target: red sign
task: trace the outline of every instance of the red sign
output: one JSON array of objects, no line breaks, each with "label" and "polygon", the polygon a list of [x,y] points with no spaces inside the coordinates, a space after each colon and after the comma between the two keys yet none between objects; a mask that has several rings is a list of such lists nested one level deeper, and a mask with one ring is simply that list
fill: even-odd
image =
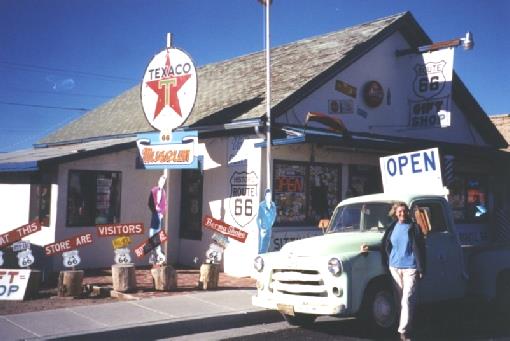
[{"label": "red sign", "polygon": [[135,255],[139,258],[143,257],[144,256],[153,250],[162,243],[168,240],[168,238],[164,230],[159,231],[159,232],[148,239],[134,249]]},{"label": "red sign", "polygon": [[112,224],[96,225],[98,236],[102,237],[114,236],[144,234],[144,227],[143,223],[128,223],[124,224]]},{"label": "red sign", "polygon": [[29,235],[37,232],[41,230],[41,225],[39,219],[32,222],[10,231],[4,234],[0,235],[0,249],[22,239],[23,238]]},{"label": "red sign", "polygon": [[65,240],[46,245],[44,248],[45,254],[49,256],[57,253],[61,253],[76,249],[82,246],[94,243],[93,242],[92,235],[91,233],[86,233],[86,234],[75,236]]},{"label": "red sign", "polygon": [[244,231],[236,227],[227,224],[220,220],[215,219],[209,216],[205,216],[203,220],[203,226],[214,231],[219,233],[225,236],[230,237],[240,242],[244,243],[247,237],[247,232]]}]

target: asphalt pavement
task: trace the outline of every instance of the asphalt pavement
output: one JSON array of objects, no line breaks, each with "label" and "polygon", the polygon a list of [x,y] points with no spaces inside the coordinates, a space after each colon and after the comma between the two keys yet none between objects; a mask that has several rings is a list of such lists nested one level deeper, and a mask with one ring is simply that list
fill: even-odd
[{"label": "asphalt pavement", "polygon": [[[256,293],[255,289],[241,289],[239,290],[224,290],[196,292],[183,295],[151,298],[133,301],[124,301],[26,313],[0,316],[0,337],[1,341],[16,340],[45,340],[49,339],[76,340],[138,340],[171,338],[190,339],[221,339],[238,336],[244,333],[254,333],[271,331],[275,328],[282,328],[278,322],[283,321],[278,313],[255,307],[251,304],[251,297]],[[271,327],[272,323],[278,327]],[[233,329],[238,330],[236,335]]]}]

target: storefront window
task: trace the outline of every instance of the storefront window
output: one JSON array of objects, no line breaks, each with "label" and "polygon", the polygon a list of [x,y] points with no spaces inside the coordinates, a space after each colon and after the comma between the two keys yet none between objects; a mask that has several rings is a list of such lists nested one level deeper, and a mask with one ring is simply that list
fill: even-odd
[{"label": "storefront window", "polygon": [[51,193],[51,184],[32,184],[30,190],[30,202],[29,221],[39,220],[42,226],[49,226],[50,222]]},{"label": "storefront window", "polygon": [[340,190],[340,165],[312,164],[281,161],[275,161],[274,166],[274,198],[278,211],[276,223],[282,225],[295,225],[306,224],[317,225],[322,218],[329,218],[333,210],[338,203]]},{"label": "storefront window", "polygon": [[95,171],[70,171],[69,176],[67,210],[67,226],[92,226],[98,224],[105,224],[120,222],[120,204],[121,182],[121,172]]},{"label": "storefront window", "polygon": [[195,240],[202,240],[202,226],[203,178],[202,174],[200,170],[182,170],[181,189],[181,211],[180,238]]},{"label": "storefront window", "polygon": [[381,174],[378,167],[374,166],[364,165],[349,165],[349,186],[346,192],[346,198],[382,192]]},{"label": "storefront window", "polygon": [[485,177],[478,175],[473,175],[461,174],[455,176],[454,180],[450,186],[448,199],[451,205],[455,222],[472,223],[484,222],[487,218],[487,189]]}]

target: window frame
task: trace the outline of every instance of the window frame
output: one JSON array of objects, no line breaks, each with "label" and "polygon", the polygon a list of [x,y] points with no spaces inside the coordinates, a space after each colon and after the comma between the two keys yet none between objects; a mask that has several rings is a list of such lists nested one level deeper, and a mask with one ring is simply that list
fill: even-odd
[{"label": "window frame", "polygon": [[[311,167],[316,166],[322,166],[335,168],[337,176],[336,196],[336,204],[331,209],[332,213],[339,202],[340,202],[342,194],[342,164],[338,163],[316,162],[295,161],[289,160],[275,159],[273,162],[273,188],[272,199],[275,203],[277,207],[277,218],[275,224],[278,227],[288,227],[303,226],[318,225],[319,222],[312,221],[311,214],[312,210],[311,205],[311,186],[310,181]],[[280,214],[278,214],[279,206],[276,200],[277,193],[275,189],[277,188],[277,167],[282,166],[283,165],[293,166],[292,165],[304,167],[304,177],[302,185],[304,194],[304,206],[303,210],[304,220],[292,222],[286,221],[279,221]]]},{"label": "window frame", "polygon": [[[118,191],[117,195],[118,201],[113,209],[117,211],[113,216],[113,221],[101,222],[107,224],[120,222],[121,218],[122,190],[122,171],[100,170],[86,170],[72,169],[68,171],[66,206],[66,227],[70,228],[93,227],[100,223],[95,221],[99,215],[95,213],[86,217],[87,221],[81,222],[72,222],[70,218],[70,203],[71,199],[70,196],[72,176],[77,173],[79,178],[83,175],[93,176],[95,185],[93,192],[87,194],[91,197],[86,200],[94,199],[89,205],[88,209],[97,209],[98,199],[97,201],[98,191],[98,184],[97,186],[98,175],[105,174],[109,176],[109,179],[113,179],[113,174],[117,175]],[[80,182],[80,191],[82,185]],[[112,200],[110,197],[110,205]]]}]

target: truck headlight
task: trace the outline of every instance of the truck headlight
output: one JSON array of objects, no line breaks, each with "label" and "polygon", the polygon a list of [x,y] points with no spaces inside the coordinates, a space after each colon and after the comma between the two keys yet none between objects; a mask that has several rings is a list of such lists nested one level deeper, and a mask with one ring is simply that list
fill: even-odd
[{"label": "truck headlight", "polygon": [[264,262],[262,257],[261,256],[257,256],[254,260],[254,267],[256,271],[261,272],[263,272],[262,271],[264,267]]},{"label": "truck headlight", "polygon": [[328,269],[330,273],[334,276],[339,276],[341,275],[343,270],[341,261],[339,259],[335,258],[331,258],[328,262]]}]

